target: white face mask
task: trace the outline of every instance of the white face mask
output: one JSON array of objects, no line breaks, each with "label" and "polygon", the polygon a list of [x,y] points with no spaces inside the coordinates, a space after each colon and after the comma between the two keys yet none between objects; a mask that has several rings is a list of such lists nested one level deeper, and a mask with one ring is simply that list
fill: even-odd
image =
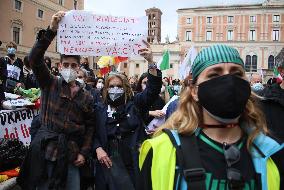
[{"label": "white face mask", "polygon": [[76,80],[77,74],[77,73],[74,69],[68,68],[63,68],[60,72],[60,73],[65,81],[68,83],[69,83]]},{"label": "white face mask", "polygon": [[101,83],[97,83],[96,87],[99,91],[100,90],[104,87],[104,84],[100,82]]},{"label": "white face mask", "polygon": [[86,85],[83,79],[78,78],[75,80],[79,82],[81,87],[84,88],[85,88]]},{"label": "white face mask", "polygon": [[161,88],[161,93],[164,93],[165,91],[165,86],[163,84]]},{"label": "white face mask", "polygon": [[146,84],[143,84],[141,85],[143,92],[146,88]]},{"label": "white face mask", "polygon": [[115,87],[111,87],[113,88],[109,88],[108,91],[109,96],[112,101],[114,101],[120,97],[124,94],[124,90],[123,88]]}]

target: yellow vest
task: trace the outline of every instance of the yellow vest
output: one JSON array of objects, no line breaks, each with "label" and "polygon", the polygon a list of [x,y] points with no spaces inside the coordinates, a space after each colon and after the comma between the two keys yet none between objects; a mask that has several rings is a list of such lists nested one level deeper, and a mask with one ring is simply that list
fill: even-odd
[{"label": "yellow vest", "polygon": [[[142,146],[139,158],[139,166],[141,170],[143,164],[148,153],[151,148],[153,152],[153,154],[151,171],[152,187],[153,190],[173,190],[174,186],[176,163],[176,152],[175,148],[172,143],[167,134],[163,133],[157,137],[145,141]],[[279,172],[277,167],[270,157],[267,161],[267,179],[268,185],[267,190],[276,190],[280,189],[280,177]]]}]

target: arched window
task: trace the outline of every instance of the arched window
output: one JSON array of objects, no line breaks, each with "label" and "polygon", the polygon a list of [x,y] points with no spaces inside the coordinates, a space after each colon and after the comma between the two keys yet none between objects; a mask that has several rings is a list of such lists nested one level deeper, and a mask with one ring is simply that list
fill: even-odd
[{"label": "arched window", "polygon": [[268,59],[268,68],[269,70],[273,70],[274,68],[274,59],[275,59],[273,55],[270,55]]},{"label": "arched window", "polygon": [[257,72],[257,55],[252,55],[254,56],[248,55],[247,54],[245,64],[245,68],[246,72]]},{"label": "arched window", "polygon": [[248,55],[247,54],[245,64],[245,68],[246,72],[250,72],[251,70],[251,57],[252,56]]},{"label": "arched window", "polygon": [[252,58],[252,72],[257,72],[257,55],[253,55]]}]

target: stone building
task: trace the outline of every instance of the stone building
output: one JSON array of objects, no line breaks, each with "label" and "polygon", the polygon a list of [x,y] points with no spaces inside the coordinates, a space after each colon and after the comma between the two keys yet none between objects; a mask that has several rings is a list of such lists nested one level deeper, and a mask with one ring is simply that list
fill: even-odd
[{"label": "stone building", "polygon": [[218,43],[230,45],[236,48],[245,62],[245,67],[248,74],[249,75],[254,72],[259,72],[264,74],[267,78],[271,76],[275,61],[275,57],[281,50],[284,46],[284,0],[268,0],[261,4],[243,5],[220,6],[208,7],[188,8],[178,9],[178,34],[181,46],[181,56],[183,57],[188,48],[192,46],[196,47],[200,51],[201,49]]},{"label": "stone building", "polygon": [[[60,10],[67,11],[72,9],[76,6],[77,9],[83,9],[84,0],[0,0],[0,21],[1,25],[0,30],[0,39],[3,43],[0,49],[0,56],[6,55],[6,43],[10,41],[14,41],[18,45],[17,52],[18,57],[22,58],[28,54],[36,39],[37,32],[42,29],[47,28],[50,23],[51,18],[53,14]],[[48,49],[46,55],[51,57],[53,63],[58,62],[59,55],[56,51],[56,40],[54,40]]]},{"label": "stone building", "polygon": [[146,12],[146,16],[148,17],[148,37],[147,41],[151,43],[156,42],[161,42],[161,17],[162,13],[160,9],[154,7],[154,8],[147,9],[145,12]]}]

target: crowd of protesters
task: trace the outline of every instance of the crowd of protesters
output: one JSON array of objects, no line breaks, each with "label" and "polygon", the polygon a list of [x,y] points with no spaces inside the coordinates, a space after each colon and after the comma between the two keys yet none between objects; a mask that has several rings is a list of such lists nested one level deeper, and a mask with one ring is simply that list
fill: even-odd
[{"label": "crowd of protesters", "polygon": [[[46,190],[50,189],[83,190],[91,189],[102,190],[117,190],[152,189],[156,190],[175,189],[180,190],[193,189],[248,190],[261,189],[265,190],[284,189],[284,131],[282,119],[284,115],[284,81],[271,79],[265,85],[261,75],[256,73],[247,78],[244,63],[237,50],[229,46],[217,44],[201,50],[195,59],[190,72],[184,80],[177,79],[172,80],[162,75],[155,62],[149,44],[144,42],[147,47],[139,50],[140,55],[148,62],[148,70],[140,76],[127,76],[122,72],[112,71],[102,77],[97,77],[89,65],[88,58],[77,55],[60,55],[60,62],[54,67],[51,59],[44,54],[56,36],[59,22],[64,16],[66,12],[60,11],[52,16],[50,27],[38,33],[37,39],[29,54],[22,60],[17,57],[17,44],[10,42],[6,44],[7,55],[0,58],[0,94],[1,110],[12,109],[5,102],[5,92],[14,93],[14,89],[20,87],[24,89],[41,88],[40,115],[35,117],[30,130],[32,140],[20,169],[17,184],[24,190]],[[284,54],[282,50],[276,58],[276,68],[283,79],[284,76]],[[155,119],[162,120],[163,124],[149,131],[146,127]]]}]

